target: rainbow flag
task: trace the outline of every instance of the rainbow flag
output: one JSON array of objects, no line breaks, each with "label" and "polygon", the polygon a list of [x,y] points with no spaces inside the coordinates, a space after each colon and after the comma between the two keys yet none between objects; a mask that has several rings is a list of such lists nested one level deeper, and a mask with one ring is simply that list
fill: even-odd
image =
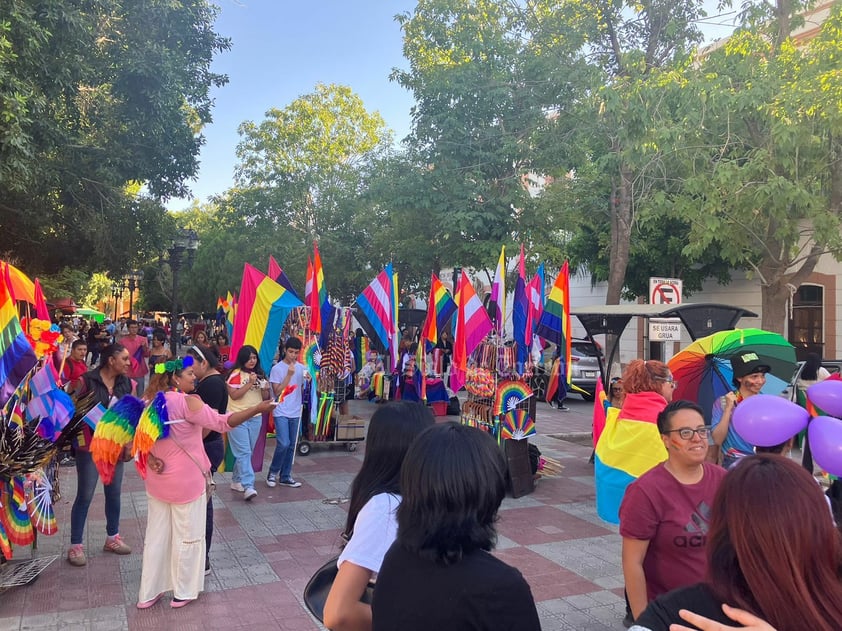
[{"label": "rainbow flag", "polygon": [[465,383],[468,357],[492,329],[493,326],[485,308],[476,293],[463,268],[458,293],[458,305],[453,357],[451,368],[450,385],[451,389],[458,392]]},{"label": "rainbow flag", "polygon": [[559,355],[563,358],[566,368],[565,372],[567,383],[571,383],[572,376],[570,368],[571,362],[571,330],[569,296],[569,268],[568,261],[565,261],[556,280],[544,307],[536,328],[536,334],[545,339],[560,346],[564,345],[564,353]]},{"label": "rainbow flag", "polygon": [[4,277],[0,274],[0,405],[4,405],[37,362],[35,354],[21,327],[18,317],[17,310]]},{"label": "rainbow flag", "polygon": [[290,280],[272,255],[269,256],[268,276],[294,295],[296,298],[300,298],[294,289]]},{"label": "rainbow flag", "polygon": [[[311,330],[317,333],[329,333],[332,325],[333,315],[333,308],[328,301],[328,293],[325,282],[321,258],[317,244],[314,243],[314,251],[312,265],[311,288],[307,304],[311,309]],[[322,346],[326,346],[326,340],[324,340]]]},{"label": "rainbow flag", "polygon": [[490,299],[493,305],[495,330],[500,337],[503,337],[506,312],[506,298],[505,277],[506,273],[505,250],[505,246],[502,246],[492,285]]},{"label": "rainbow flag", "polygon": [[597,513],[601,519],[614,524],[619,524],[619,509],[628,485],[648,470],[667,459],[667,452],[659,433],[656,422],[657,415],[665,405],[664,399],[654,393],[640,393],[635,399],[627,397],[622,410],[612,407],[608,408],[605,415],[605,423],[596,445],[594,456],[594,470]]},{"label": "rainbow flag", "polygon": [[393,326],[392,321],[393,313],[391,293],[393,286],[390,276],[384,268],[371,282],[356,299],[357,311],[355,315],[376,349],[382,353],[389,349],[392,341]]},{"label": "rainbow flag", "polygon": [[428,311],[422,330],[422,336],[435,345],[439,339],[439,335],[448,325],[457,308],[456,304],[437,276],[432,273],[431,280],[430,298],[428,302]]},{"label": "rainbow flag", "polygon": [[386,270],[391,279],[392,332],[392,339],[391,348],[392,370],[395,371],[399,368],[398,346],[399,348],[399,304],[398,281],[398,273],[394,271],[391,262],[386,266]]},{"label": "rainbow flag", "polygon": [[234,357],[242,346],[251,345],[257,349],[261,365],[265,368],[270,368],[277,348],[283,326],[292,308],[302,305],[301,301],[290,292],[246,262],[244,269],[231,345],[231,356]]}]

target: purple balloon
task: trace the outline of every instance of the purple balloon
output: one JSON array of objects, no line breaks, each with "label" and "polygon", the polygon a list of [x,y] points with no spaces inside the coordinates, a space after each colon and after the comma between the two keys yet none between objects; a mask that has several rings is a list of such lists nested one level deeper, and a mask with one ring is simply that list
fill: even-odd
[{"label": "purple balloon", "polygon": [[842,417],[842,380],[832,379],[828,379],[821,382],[814,384],[807,389],[807,396],[809,401],[831,416]]},{"label": "purple balloon", "polygon": [[745,399],[736,407],[732,419],[732,423],[734,428],[740,436],[753,445],[765,447],[780,445],[807,427],[809,415],[805,409],[783,398],[773,395],[758,394]]},{"label": "purple balloon", "polygon": [[818,416],[811,421],[808,430],[808,438],[814,461],[825,471],[836,476],[842,476],[842,419],[825,416]]}]

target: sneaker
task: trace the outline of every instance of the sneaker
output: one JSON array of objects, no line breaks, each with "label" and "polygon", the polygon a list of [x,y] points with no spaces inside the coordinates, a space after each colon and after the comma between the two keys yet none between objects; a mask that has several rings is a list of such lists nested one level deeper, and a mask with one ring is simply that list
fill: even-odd
[{"label": "sneaker", "polygon": [[251,500],[258,495],[256,490],[254,488],[250,487],[244,490],[244,499],[245,501],[249,501]]},{"label": "sneaker", "polygon": [[285,480],[281,480],[280,485],[285,486],[292,488],[296,488],[301,487],[301,483],[294,480],[294,479],[290,478]]},{"label": "sneaker", "polygon": [[70,564],[77,567],[85,566],[87,562],[82,544],[72,545],[67,552],[67,559]]},{"label": "sneaker", "polygon": [[623,620],[623,625],[625,628],[629,628],[633,626],[635,623],[631,613],[627,613]]},{"label": "sneaker", "polygon": [[111,552],[120,555],[129,555],[132,551],[130,546],[123,542],[119,534],[112,537],[108,537],[102,549],[107,552]]},{"label": "sneaker", "polygon": [[558,411],[562,412],[566,412],[570,411],[570,408],[566,406],[562,405],[559,405],[558,407]]},{"label": "sneaker", "polygon": [[275,488],[277,484],[277,476],[274,474],[269,473],[266,479],[266,482],[267,486],[271,488]]},{"label": "sneaker", "polygon": [[231,490],[239,492],[244,492],[245,488],[241,483],[237,482],[232,482],[230,486]]}]

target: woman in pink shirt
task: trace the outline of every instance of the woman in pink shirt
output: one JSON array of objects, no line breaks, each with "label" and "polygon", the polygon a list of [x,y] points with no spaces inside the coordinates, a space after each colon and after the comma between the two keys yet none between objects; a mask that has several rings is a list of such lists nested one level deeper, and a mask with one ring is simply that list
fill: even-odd
[{"label": "woman in pink shirt", "polygon": [[150,402],[158,392],[165,392],[169,425],[169,437],[157,441],[151,449],[145,483],[148,500],[147,526],[144,545],[141,583],[137,608],[144,609],[151,607],[168,591],[173,590],[172,608],[179,608],[196,599],[204,587],[205,547],[205,517],[207,500],[205,474],[211,467],[202,443],[203,428],[225,433],[248,419],[272,409],[273,403],[266,401],[245,410],[230,414],[220,414],[202,402],[198,396],[186,394],[193,390],[195,383],[191,357],[158,364],[143,397]]}]

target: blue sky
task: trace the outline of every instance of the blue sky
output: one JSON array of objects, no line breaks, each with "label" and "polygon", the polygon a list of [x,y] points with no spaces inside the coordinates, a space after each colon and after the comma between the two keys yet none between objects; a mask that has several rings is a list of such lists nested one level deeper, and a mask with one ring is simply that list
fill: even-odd
[{"label": "blue sky", "polygon": [[[214,91],[213,123],[203,130],[206,142],[201,152],[199,178],[189,184],[194,198],[204,201],[211,195],[221,193],[232,185],[239,124],[246,120],[260,122],[271,107],[283,108],[298,97],[311,92],[318,82],[348,85],[361,97],[369,111],[379,111],[398,141],[409,133],[412,95],[388,78],[393,67],[406,67],[402,52],[401,31],[393,16],[414,9],[416,0],[214,0],[222,8],[216,24],[216,32],[232,39],[232,49],[217,56],[213,69],[229,76],[229,84]],[[731,29],[709,23],[702,26],[709,40],[727,35]],[[173,199],[167,205],[176,211],[188,207],[191,200]],[[705,0],[709,15],[716,15],[716,0]],[[731,18],[719,18],[709,22],[723,22]]]}]

